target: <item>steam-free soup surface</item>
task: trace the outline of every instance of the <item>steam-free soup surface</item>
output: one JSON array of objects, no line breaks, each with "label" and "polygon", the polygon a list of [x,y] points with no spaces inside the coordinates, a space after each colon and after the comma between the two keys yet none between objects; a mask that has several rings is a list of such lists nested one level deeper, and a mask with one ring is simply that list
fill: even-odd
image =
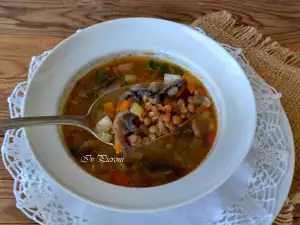
[{"label": "steam-free soup surface", "polygon": [[[100,96],[116,88],[136,83],[140,83],[158,81],[163,83],[174,78],[185,80],[184,91],[175,88],[178,92],[173,95],[166,95],[162,103],[156,104],[146,97],[138,103],[142,110],[142,114],[137,114],[135,118],[138,122],[137,129],[127,132],[126,141],[133,147],[133,151],[127,152],[125,158],[121,151],[98,140],[90,133],[80,128],[73,126],[62,126],[62,135],[68,150],[79,166],[92,175],[102,180],[113,184],[130,187],[150,187],[165,184],[177,180],[191,172],[204,160],[211,148],[215,139],[217,128],[217,121],[214,103],[204,87],[192,74],[176,65],[163,61],[146,57],[127,57],[114,60],[92,70],[77,82],[70,93],[63,109],[63,114],[85,115],[93,102]],[[180,123],[190,119],[191,121],[186,126],[174,132],[174,130]],[[170,135],[156,142],[149,144],[149,140],[153,140],[164,133]],[[108,128],[106,138],[114,142],[114,132]],[[197,105],[191,99],[195,96],[200,96],[203,101]],[[108,112],[108,118],[113,122],[116,115]],[[130,107],[131,104],[124,103],[122,107]],[[120,111],[120,105],[116,107],[116,112]],[[105,110],[102,106],[98,110]]]}]

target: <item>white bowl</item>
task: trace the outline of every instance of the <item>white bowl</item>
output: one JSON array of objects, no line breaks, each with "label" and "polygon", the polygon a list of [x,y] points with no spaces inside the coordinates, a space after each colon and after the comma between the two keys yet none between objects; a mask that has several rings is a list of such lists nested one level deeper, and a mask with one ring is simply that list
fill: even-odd
[{"label": "white bowl", "polygon": [[217,138],[211,152],[205,161],[193,172],[179,180],[165,185],[148,188],[126,188],[107,183],[95,178],[76,165],[66,151],[57,126],[46,126],[26,128],[25,133],[30,147],[35,158],[39,164],[52,179],[66,190],[78,197],[96,205],[116,210],[135,212],[140,212],[160,210],[182,205],[200,198],[210,193],[226,181],[242,162],[250,147],[255,132],[256,122],[256,109],[254,97],[251,87],[243,71],[235,60],[215,41],[184,25],[158,19],[140,18],[129,18],[110,21],[95,25],[73,35],[57,46],[45,60],[34,75],[30,83],[25,97],[24,116],[42,116],[58,114],[64,89],[70,83],[74,82],[74,76],[82,71],[87,65],[91,66],[97,60],[117,53],[132,52],[153,52],[158,56],[173,61],[187,68],[205,84],[212,96],[217,108],[219,124]]}]

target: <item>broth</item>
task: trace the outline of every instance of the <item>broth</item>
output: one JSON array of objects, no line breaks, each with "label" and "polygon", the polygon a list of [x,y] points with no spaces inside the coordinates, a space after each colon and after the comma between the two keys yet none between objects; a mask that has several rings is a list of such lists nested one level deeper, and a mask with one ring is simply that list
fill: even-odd
[{"label": "broth", "polygon": [[[123,152],[118,152],[112,147],[96,139],[93,135],[81,128],[73,126],[62,126],[62,135],[68,150],[79,166],[92,175],[102,180],[113,184],[130,187],[150,187],[165,184],[181,178],[195,169],[205,158],[213,145],[217,130],[217,117],[214,103],[202,83],[189,72],[182,68],[169,62],[147,57],[136,57],[130,56],[111,61],[92,70],[80,79],[73,88],[68,97],[64,106],[62,114],[75,115],[85,115],[92,104],[97,98],[112,89],[134,83],[142,83],[156,81],[164,82],[165,74],[179,75],[187,81],[187,90],[192,90],[211,104],[206,106],[202,101],[197,114],[190,102],[193,96],[189,96],[181,99],[181,105],[179,105],[179,97],[170,97],[167,103],[175,110],[168,112],[171,117],[170,121],[165,123],[166,126],[174,122],[173,118],[178,117],[182,121],[191,117],[195,112],[195,119],[179,131],[171,132],[169,136],[149,145],[139,145],[123,159]],[[157,126],[159,119],[155,122],[151,115],[153,107],[147,111],[144,107],[143,115],[139,117],[144,127],[149,130],[151,126]],[[128,137],[129,143],[133,136],[136,141],[136,135],[142,141],[151,138],[150,134],[130,133]],[[149,119],[150,114],[150,119],[149,126],[144,125],[145,118]],[[163,109],[157,112],[162,117],[166,114]],[[110,134],[109,138],[114,137],[111,129]],[[141,102],[142,107],[147,102]],[[115,116],[108,115],[111,119]],[[161,125],[165,122],[162,118]]]}]

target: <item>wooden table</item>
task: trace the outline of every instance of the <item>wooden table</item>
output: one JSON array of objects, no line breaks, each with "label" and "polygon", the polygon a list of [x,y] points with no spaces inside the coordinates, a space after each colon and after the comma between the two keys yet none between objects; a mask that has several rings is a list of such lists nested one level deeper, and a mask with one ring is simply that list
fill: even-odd
[{"label": "wooden table", "polygon": [[[190,23],[199,16],[213,11],[226,10],[230,11],[239,22],[255,26],[264,34],[272,37],[283,45],[296,51],[300,51],[300,0],[189,0],[116,0],[0,0],[0,7],[0,117],[9,117],[7,98],[17,83],[27,79],[28,64],[32,55],[38,55],[47,50],[52,48],[62,40],[74,33],[77,29],[86,27],[102,21],[116,18],[141,16],[148,17],[157,17],[184,23]],[[0,224],[35,224],[15,207],[15,200],[12,192],[13,182],[11,176],[0,162]],[[0,133],[1,141],[4,133]]]}]

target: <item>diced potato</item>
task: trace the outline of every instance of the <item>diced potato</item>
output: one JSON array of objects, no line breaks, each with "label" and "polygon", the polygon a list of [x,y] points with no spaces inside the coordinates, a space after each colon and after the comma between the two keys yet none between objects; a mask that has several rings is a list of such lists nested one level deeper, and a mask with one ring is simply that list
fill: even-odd
[{"label": "diced potato", "polygon": [[180,75],[172,74],[165,74],[164,77],[164,83],[170,83],[176,80],[181,79],[181,76]]},{"label": "diced potato", "polygon": [[112,122],[108,116],[106,116],[102,118],[96,125],[96,130],[99,132],[103,131],[104,132],[108,132],[112,127]]},{"label": "diced potato", "polygon": [[130,74],[126,74],[124,77],[124,79],[126,82],[131,84],[136,82],[137,81],[137,77],[134,75]]},{"label": "diced potato", "polygon": [[99,138],[100,136],[100,139],[106,142],[111,143],[113,139],[113,136],[110,134],[105,132],[101,132]]},{"label": "diced potato", "polygon": [[130,110],[131,112],[139,117],[143,115],[142,114],[144,113],[144,111],[143,107],[138,104],[139,103],[134,102],[132,105]]}]

